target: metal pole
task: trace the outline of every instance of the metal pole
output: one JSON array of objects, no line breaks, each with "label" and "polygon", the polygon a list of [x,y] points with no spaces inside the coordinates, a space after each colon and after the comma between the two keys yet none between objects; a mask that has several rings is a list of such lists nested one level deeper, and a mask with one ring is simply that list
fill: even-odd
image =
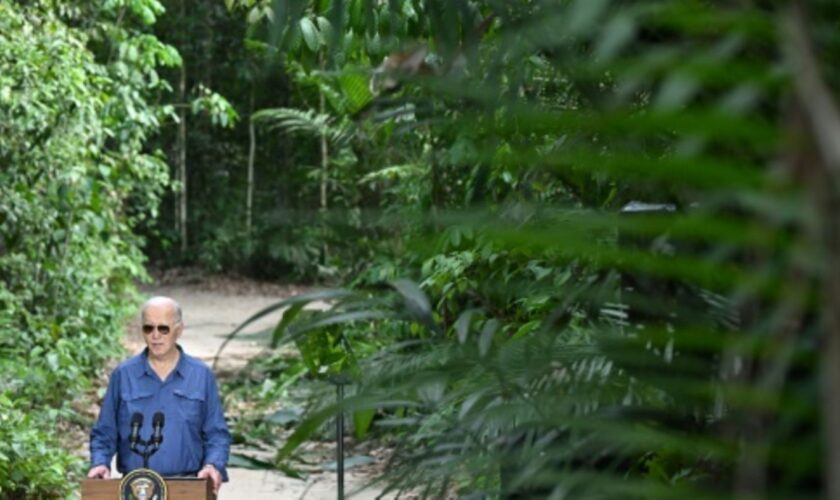
[{"label": "metal pole", "polygon": [[337,466],[338,500],[344,500],[344,452],[343,448],[344,432],[344,413],[343,408],[344,384],[340,380],[337,384],[337,390],[338,412],[336,421],[337,449]]}]

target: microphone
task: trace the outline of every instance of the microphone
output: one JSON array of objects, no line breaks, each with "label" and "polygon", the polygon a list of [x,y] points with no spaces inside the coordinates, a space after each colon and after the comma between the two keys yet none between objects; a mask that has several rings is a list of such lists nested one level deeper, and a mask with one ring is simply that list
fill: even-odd
[{"label": "microphone", "polygon": [[136,447],[140,440],[139,437],[140,428],[142,427],[144,418],[142,413],[136,412],[131,416],[131,432],[129,438],[129,442],[133,450]]},{"label": "microphone", "polygon": [[162,429],[164,425],[165,420],[163,412],[156,412],[153,416],[153,424],[152,422],[153,432],[151,440],[156,450],[162,442],[163,438],[162,433]]}]

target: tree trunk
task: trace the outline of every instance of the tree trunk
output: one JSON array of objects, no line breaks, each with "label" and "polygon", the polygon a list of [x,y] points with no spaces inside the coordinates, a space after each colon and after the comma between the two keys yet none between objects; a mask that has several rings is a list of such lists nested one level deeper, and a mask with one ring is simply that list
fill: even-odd
[{"label": "tree trunk", "polygon": [[840,141],[840,112],[831,92],[820,74],[819,65],[809,38],[809,29],[803,2],[796,2],[792,11],[786,17],[788,59],[791,64],[799,110],[806,124],[799,137],[800,148],[809,148],[803,152],[806,161],[800,162],[798,175],[804,177],[819,218],[820,226],[816,240],[822,247],[825,258],[825,274],[820,277],[823,287],[822,333],[820,353],[822,421],[824,433],[826,498],[840,499],[840,306],[840,225],[836,216],[840,208]]},{"label": "tree trunk", "polygon": [[442,206],[443,202],[443,198],[439,160],[437,153],[437,144],[434,132],[431,126],[429,127],[430,155],[429,159],[430,163],[430,213],[432,225],[435,231],[439,231],[441,228],[438,215],[438,207]]},{"label": "tree trunk", "polygon": [[247,179],[246,208],[246,229],[249,240],[252,234],[252,214],[253,200],[254,178],[254,167],[256,143],[255,130],[253,119],[254,107],[254,90],[252,86],[250,96],[249,138],[249,149]]},{"label": "tree trunk", "polygon": [[[178,91],[179,115],[179,120],[177,142],[177,173],[176,178],[180,184],[180,189],[176,203],[176,227],[180,236],[180,249],[182,256],[186,254],[187,246],[187,196],[186,145],[186,67],[182,56],[182,62],[180,67]],[[180,0],[180,19],[185,19],[186,12],[185,7],[186,0]],[[184,52],[183,45],[180,52]]]},{"label": "tree trunk", "polygon": [[178,203],[179,225],[181,243],[180,248],[182,255],[186,253],[188,233],[187,228],[187,190],[188,184],[186,162],[186,121],[187,117],[186,112],[186,74],[185,65],[182,61],[180,72],[179,89],[179,102],[182,103],[179,114],[178,143],[178,179],[180,183],[179,199]]},{"label": "tree trunk", "polygon": [[[320,141],[321,170],[320,189],[320,206],[322,230],[322,264],[326,264],[328,252],[328,248],[326,238],[327,234],[326,223],[326,214],[328,206],[327,188],[328,186],[328,174],[329,152],[326,132],[326,128],[321,132]],[[322,89],[319,93],[319,108],[322,115],[326,112],[325,103],[325,97]]]},{"label": "tree trunk", "polygon": [[[320,136],[321,171],[320,194],[320,209],[322,212],[326,212],[328,205],[327,191],[328,175],[328,167],[329,155],[327,138],[326,134],[326,130],[323,130]],[[320,113],[325,114],[325,98],[323,92],[320,92]]]}]

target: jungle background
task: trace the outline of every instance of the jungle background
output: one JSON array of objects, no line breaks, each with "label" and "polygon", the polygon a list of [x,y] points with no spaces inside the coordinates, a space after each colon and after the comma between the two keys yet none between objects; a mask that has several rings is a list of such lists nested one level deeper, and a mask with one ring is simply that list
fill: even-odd
[{"label": "jungle background", "polygon": [[[125,320],[137,310],[137,286],[152,269],[191,268],[313,288],[268,308],[287,312],[265,335],[275,348],[228,381],[225,399],[253,402],[255,415],[232,422],[237,432],[272,446],[272,458],[253,464],[298,474],[301,443],[324,437],[336,411],[344,411],[353,440],[387,442],[392,457],[376,483],[384,490],[437,498],[840,498],[840,113],[837,102],[840,4],[831,0],[104,0],[0,1],[0,497],[37,498],[69,496],[86,468],[85,457],[68,451],[64,431],[91,425],[77,402],[95,400],[105,366],[121,357]],[[278,411],[291,397],[305,410],[278,424]],[[348,397],[339,408],[331,395],[335,382],[347,383]],[[331,307],[306,309],[315,300]]]}]

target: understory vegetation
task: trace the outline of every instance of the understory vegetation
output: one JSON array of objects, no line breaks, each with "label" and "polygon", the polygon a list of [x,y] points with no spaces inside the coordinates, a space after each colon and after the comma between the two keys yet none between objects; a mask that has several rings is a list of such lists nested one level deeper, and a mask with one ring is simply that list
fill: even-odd
[{"label": "understory vegetation", "polygon": [[[133,280],[143,276],[143,253],[154,266],[192,265],[265,279],[323,285],[323,289],[284,300],[252,319],[284,309],[283,319],[270,333],[275,352],[253,364],[225,389],[244,411],[233,423],[237,442],[270,450],[274,459],[236,459],[299,477],[306,440],[328,439],[328,425],[343,411],[356,442],[379,439],[391,446],[389,465],[375,483],[386,492],[409,491],[431,498],[840,498],[840,223],[840,141],[838,4],[828,0],[717,2],[702,0],[212,0],[0,3],[0,276],[0,351],[0,409],[16,431],[0,443],[0,496],[67,494],[64,477],[74,460],[54,450],[53,416],[74,419],[68,400],[84,391],[105,360],[115,355]],[[346,385],[346,400],[335,405],[335,384]],[[316,300],[330,304],[327,310],[306,308]]]},{"label": "understory vegetation", "polygon": [[[830,474],[836,465],[830,397],[839,380],[824,371],[833,364],[835,292],[825,285],[836,258],[835,186],[830,141],[817,132],[838,118],[821,120],[818,101],[835,111],[836,70],[821,63],[837,49],[829,2],[744,3],[568,1],[564,2],[408,1],[229,2],[248,16],[248,42],[285,69],[292,97],[250,114],[260,142],[294,140],[296,147],[281,157],[284,175],[255,170],[235,177],[285,183],[294,170],[305,172],[292,199],[279,197],[247,226],[233,225],[236,256],[219,254],[221,267],[258,265],[268,275],[283,269],[341,286],[281,302],[264,312],[287,308],[272,336],[276,345],[294,344],[305,366],[282,361],[259,377],[265,425],[292,409],[287,387],[302,379],[349,384],[349,398],[337,406],[328,390],[309,400],[308,410],[291,434],[277,433],[275,466],[294,471],[299,445],[322,434],[339,410],[347,414],[357,439],[384,438],[394,445],[393,458],[379,484],[385,491],[411,491],[427,497],[530,498],[818,497],[836,491]],[[308,311],[303,306],[319,299],[333,304],[327,311]]]},{"label": "understory vegetation", "polygon": [[[154,20],[155,4],[136,6],[149,12],[123,12],[126,7],[77,2],[37,2],[26,5],[5,1],[0,2],[0,416],[0,498],[42,498],[63,496],[73,490],[85,463],[58,447],[60,426],[85,423],[73,402],[88,392],[104,362],[120,353],[119,342],[129,305],[133,306],[134,280],[145,275],[139,238],[132,232],[138,220],[153,215],[167,179],[166,165],[160,156],[144,149],[145,138],[154,133],[165,110],[149,101],[163,83],[154,79],[158,65],[178,63],[177,52],[131,26],[143,24],[140,14]],[[118,23],[122,13],[135,19]]]},{"label": "understory vegetation", "polygon": [[158,2],[0,2],[0,423],[0,498],[61,498],[76,489],[80,472],[86,471],[86,461],[64,450],[84,445],[60,441],[61,431],[69,426],[89,426],[84,406],[105,362],[123,354],[120,344],[127,315],[136,313],[135,281],[146,276],[140,238],[134,231],[139,221],[154,215],[169,178],[163,153],[147,148],[147,141],[173,112],[172,107],[155,102],[169,86],[158,74],[159,67],[180,64],[179,53],[150,34],[148,27],[164,9]]}]

